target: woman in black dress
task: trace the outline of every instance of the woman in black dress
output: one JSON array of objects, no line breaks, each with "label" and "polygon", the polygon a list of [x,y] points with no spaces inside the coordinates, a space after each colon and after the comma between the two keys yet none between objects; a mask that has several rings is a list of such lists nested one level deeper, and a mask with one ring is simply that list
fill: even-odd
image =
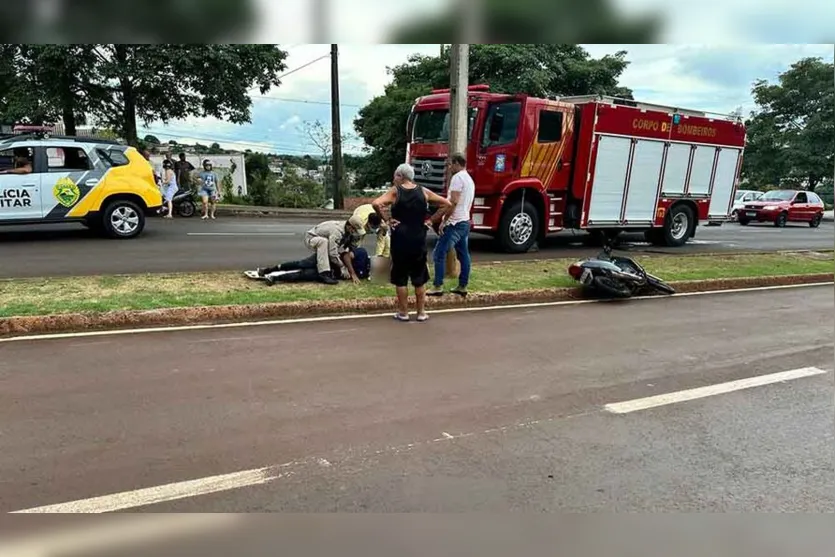
[{"label": "woman in black dress", "polygon": [[[408,308],[408,283],[411,282],[415,290],[417,310],[417,321],[422,322],[427,320],[428,316],[425,311],[426,285],[430,278],[427,263],[427,230],[426,218],[429,204],[440,207],[432,217],[432,223],[438,225],[452,204],[446,199],[414,183],[414,170],[409,164],[401,164],[395,171],[393,179],[393,187],[373,202],[374,209],[387,224],[391,232],[391,282],[397,289],[398,310],[394,318],[400,321],[409,321]],[[381,209],[391,206],[391,219],[386,219]]]}]

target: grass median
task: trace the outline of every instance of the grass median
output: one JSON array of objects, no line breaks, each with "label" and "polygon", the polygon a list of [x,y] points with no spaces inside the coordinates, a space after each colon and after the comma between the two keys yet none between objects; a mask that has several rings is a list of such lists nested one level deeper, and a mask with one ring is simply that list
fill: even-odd
[{"label": "grass median", "polygon": [[[118,310],[141,310],[201,306],[237,305],[307,301],[318,301],[391,297],[394,289],[387,284],[368,280],[357,286],[347,282],[334,286],[315,284],[283,284],[270,287],[261,282],[245,278],[241,273],[219,273],[160,274],[0,280],[0,317],[27,316]],[[711,256],[646,256],[637,258],[650,272],[670,281],[740,278],[832,273],[835,268],[835,256],[831,253],[777,253]],[[505,262],[474,265],[471,280],[471,291],[489,293],[567,287],[576,285],[567,274],[567,266],[577,258],[567,259]]]}]

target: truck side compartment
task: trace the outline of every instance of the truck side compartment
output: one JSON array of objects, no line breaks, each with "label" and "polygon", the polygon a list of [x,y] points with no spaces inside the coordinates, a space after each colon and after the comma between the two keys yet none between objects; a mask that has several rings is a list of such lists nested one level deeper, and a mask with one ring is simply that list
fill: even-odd
[{"label": "truck side compartment", "polygon": [[693,235],[700,220],[724,220],[728,214],[736,186],[740,160],[745,138],[742,123],[699,116],[596,103],[593,130],[584,129],[584,140],[592,142],[579,151],[589,153],[589,172],[574,183],[572,191],[585,193],[580,227],[585,229],[646,230],[658,228],[663,236],[655,239],[668,245],[680,245]]}]

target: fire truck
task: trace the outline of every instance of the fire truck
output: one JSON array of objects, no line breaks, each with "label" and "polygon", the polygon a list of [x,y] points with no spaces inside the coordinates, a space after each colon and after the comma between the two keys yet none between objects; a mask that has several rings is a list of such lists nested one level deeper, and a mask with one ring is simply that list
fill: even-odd
[{"label": "fire truck", "polygon": [[[681,246],[694,236],[699,223],[721,224],[728,219],[739,176],[746,134],[740,118],[604,96],[577,96],[545,99],[519,94],[492,94],[487,85],[473,85],[468,90],[467,169],[477,185],[472,217],[472,231],[493,236],[505,252],[525,252],[548,235],[571,228],[614,237],[624,231],[643,233],[647,241],[656,245]],[[415,169],[417,183],[443,195],[448,181],[445,164],[448,154],[450,90],[437,89],[415,101],[407,123],[407,160]]]}]

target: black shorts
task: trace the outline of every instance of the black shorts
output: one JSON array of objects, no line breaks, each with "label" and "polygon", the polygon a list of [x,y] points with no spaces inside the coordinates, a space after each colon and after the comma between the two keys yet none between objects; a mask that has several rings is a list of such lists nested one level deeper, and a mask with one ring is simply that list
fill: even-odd
[{"label": "black shorts", "polygon": [[417,288],[424,286],[430,279],[427,261],[427,251],[423,250],[418,252],[398,254],[392,249],[392,260],[390,275],[390,280],[393,285],[397,287],[407,287],[410,281],[413,286]]}]

